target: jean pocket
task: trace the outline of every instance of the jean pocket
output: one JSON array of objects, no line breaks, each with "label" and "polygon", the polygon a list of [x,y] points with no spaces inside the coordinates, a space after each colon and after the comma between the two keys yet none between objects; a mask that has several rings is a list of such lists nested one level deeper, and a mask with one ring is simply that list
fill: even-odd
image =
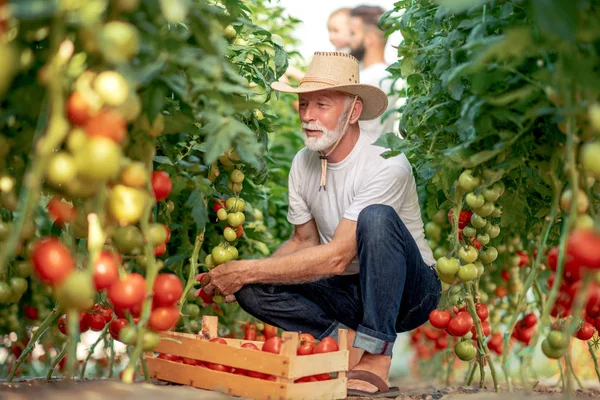
[{"label": "jean pocket", "polygon": [[411,309],[397,327],[398,332],[405,332],[410,331],[424,324],[428,319],[430,312],[434,310],[437,306],[440,298],[440,293],[428,293],[421,302],[421,303]]}]

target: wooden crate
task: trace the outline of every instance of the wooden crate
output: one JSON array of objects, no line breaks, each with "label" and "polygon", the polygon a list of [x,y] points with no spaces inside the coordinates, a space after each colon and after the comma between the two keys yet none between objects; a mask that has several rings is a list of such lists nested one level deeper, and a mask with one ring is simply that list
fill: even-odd
[{"label": "wooden crate", "polygon": [[[276,354],[248,349],[239,347],[245,343],[253,343],[261,350],[263,342],[226,338],[228,346],[207,341],[217,336],[218,317],[203,317],[201,335],[170,332],[161,333],[161,340],[153,352],[146,353],[146,360],[150,377],[157,379],[259,400],[276,399],[296,400],[303,399],[345,399],[347,394],[348,347],[346,330],[340,329],[338,339],[340,351],[328,353],[299,356],[295,355],[300,335],[296,332],[284,332],[282,336],[282,345],[280,354]],[[156,358],[154,353],[166,353],[258,372],[276,376],[277,381],[270,381],[188,365]],[[295,379],[323,373],[337,373],[337,377],[326,381],[294,383]]]}]

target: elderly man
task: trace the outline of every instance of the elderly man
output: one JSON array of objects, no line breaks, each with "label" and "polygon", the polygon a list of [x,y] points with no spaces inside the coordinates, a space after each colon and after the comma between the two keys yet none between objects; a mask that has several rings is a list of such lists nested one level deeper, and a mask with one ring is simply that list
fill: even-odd
[{"label": "elderly man", "polygon": [[388,378],[393,345],[398,333],[412,330],[427,321],[429,312],[437,306],[441,292],[441,284],[432,266],[435,261],[425,239],[415,184],[410,164],[404,155],[386,159],[380,157],[381,148],[375,147],[361,132],[358,121],[376,118],[387,108],[387,95],[377,87],[359,83],[358,62],[353,56],[339,52],[316,53],[297,89],[277,81],[271,85],[275,91],[298,94],[300,119],[306,146],[294,157],[289,178],[289,203],[288,220],[296,226],[293,236],[268,259],[231,261],[215,268],[208,273],[211,279],[204,289],[209,293],[216,289],[227,295],[234,294],[241,307],[251,315],[285,330],[307,332],[318,338],[336,335],[339,328],[349,328],[351,344],[348,395],[391,397],[399,395],[399,388],[389,388]]}]

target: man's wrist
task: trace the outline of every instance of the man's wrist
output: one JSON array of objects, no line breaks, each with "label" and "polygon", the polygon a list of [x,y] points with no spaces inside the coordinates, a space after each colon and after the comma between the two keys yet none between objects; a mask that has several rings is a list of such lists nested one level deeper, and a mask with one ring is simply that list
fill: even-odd
[{"label": "man's wrist", "polygon": [[260,280],[257,267],[258,267],[257,261],[258,262],[262,260],[243,260],[243,267],[240,273],[243,274],[245,283],[246,284],[258,283]]}]

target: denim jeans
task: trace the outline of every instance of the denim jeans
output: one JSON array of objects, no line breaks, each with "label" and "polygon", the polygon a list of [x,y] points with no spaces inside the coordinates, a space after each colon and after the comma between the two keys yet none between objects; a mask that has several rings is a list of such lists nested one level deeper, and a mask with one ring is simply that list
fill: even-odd
[{"label": "denim jeans", "polygon": [[441,284],[434,269],[426,265],[412,236],[393,208],[385,205],[370,205],[359,214],[356,234],[360,274],[333,276],[310,283],[277,285],[269,284],[253,284],[244,286],[235,296],[242,309],[259,319],[288,331],[298,331],[311,334],[319,339],[329,336],[337,337],[338,328],[351,328],[358,331],[353,346],[374,354],[391,354],[397,333],[409,331],[425,323],[429,314],[438,304],[441,294]]}]

